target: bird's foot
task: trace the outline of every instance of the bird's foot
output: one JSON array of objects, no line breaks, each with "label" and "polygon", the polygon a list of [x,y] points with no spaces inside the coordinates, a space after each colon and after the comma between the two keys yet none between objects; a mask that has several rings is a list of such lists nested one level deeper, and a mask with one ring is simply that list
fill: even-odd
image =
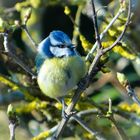
[{"label": "bird's foot", "polygon": [[83,82],[79,82],[78,85],[79,88],[82,89],[85,87],[85,83]]},{"label": "bird's foot", "polygon": [[75,111],[71,111],[73,112],[68,113],[64,110],[62,110],[62,118],[67,119],[76,114],[78,112]]},{"label": "bird's foot", "polygon": [[57,98],[58,101],[61,102],[62,106],[62,113],[61,114],[62,118],[67,119],[74,115],[75,113],[76,115],[76,111],[74,111],[67,113],[66,109],[67,111],[67,106],[64,101],[64,98],[62,96],[61,98]]}]

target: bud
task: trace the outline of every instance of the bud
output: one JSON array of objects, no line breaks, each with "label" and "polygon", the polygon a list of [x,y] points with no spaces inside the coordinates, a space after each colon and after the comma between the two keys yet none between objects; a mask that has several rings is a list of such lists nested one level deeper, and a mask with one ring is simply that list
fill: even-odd
[{"label": "bud", "polygon": [[72,12],[71,11],[68,6],[65,6],[64,12],[67,16],[68,15]]},{"label": "bud", "polygon": [[104,66],[101,68],[101,71],[104,73],[109,73],[110,71],[110,69],[108,67]]},{"label": "bud", "polygon": [[20,27],[21,24],[19,20],[15,20],[14,23],[16,26],[16,27]]},{"label": "bud", "polygon": [[120,0],[120,4],[121,8],[124,8],[125,10],[126,6],[126,0]]},{"label": "bud", "polygon": [[30,17],[31,17],[32,9],[30,8],[28,8],[24,17],[24,23],[26,24]]},{"label": "bud", "polygon": [[15,111],[12,105],[10,105],[12,104],[8,105],[7,114],[9,118],[11,118],[15,116]]},{"label": "bud", "polygon": [[117,78],[121,85],[122,85],[126,87],[128,85],[128,81],[125,75],[122,73],[117,72]]},{"label": "bud", "polygon": [[7,113],[9,120],[9,125],[12,124],[10,125],[17,126],[19,124],[19,120],[16,114],[14,107],[10,104],[11,105],[8,105]]},{"label": "bud", "polygon": [[0,19],[0,32],[4,32],[8,27],[8,23],[1,18]]}]

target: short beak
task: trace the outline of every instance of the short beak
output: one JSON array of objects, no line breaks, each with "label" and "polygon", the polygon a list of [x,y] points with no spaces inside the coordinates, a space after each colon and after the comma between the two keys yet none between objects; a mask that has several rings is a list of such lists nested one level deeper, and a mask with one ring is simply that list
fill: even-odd
[{"label": "short beak", "polygon": [[71,44],[71,48],[74,49],[77,47],[73,44]]}]

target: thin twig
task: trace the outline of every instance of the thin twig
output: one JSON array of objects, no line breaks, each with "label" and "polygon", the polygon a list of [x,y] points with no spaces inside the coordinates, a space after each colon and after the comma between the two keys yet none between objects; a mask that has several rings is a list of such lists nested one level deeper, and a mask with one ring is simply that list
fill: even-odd
[{"label": "thin twig", "polygon": [[9,120],[9,124],[10,136],[10,140],[15,140],[15,130],[19,123],[19,121],[15,111],[12,105],[11,104],[8,106],[7,113]]},{"label": "thin twig", "polygon": [[[92,105],[94,105],[92,106],[97,108],[95,109],[90,109],[81,111],[76,114],[76,115],[80,117],[88,115],[87,116],[94,114],[92,115],[97,115],[101,112],[102,114],[106,114],[107,110],[108,112],[108,107],[104,104],[100,104],[100,105],[94,102],[89,97],[87,101],[87,102],[91,104]],[[129,113],[124,111],[125,110],[122,110],[117,107],[112,107],[112,112],[115,113],[115,114],[120,116],[131,121],[140,126],[140,117],[133,113]]]},{"label": "thin twig", "polygon": [[[107,32],[118,18],[125,10],[121,8],[120,8],[117,13],[108,25],[105,29],[100,35],[100,40],[102,40],[102,39]],[[97,40],[88,54],[85,59],[86,61],[89,60],[89,59],[91,55],[92,53],[93,55],[93,53],[97,47]]]},{"label": "thin twig", "polygon": [[[92,105],[94,105],[92,106],[97,108],[95,109],[90,109],[81,111],[76,114],[77,116],[81,117],[81,116],[94,114],[97,115],[101,112],[102,114],[106,114],[107,110],[108,112],[108,107],[104,104],[100,104],[100,105],[94,102],[91,98],[87,98],[86,101]],[[116,114],[117,115],[118,115],[126,119],[130,120],[136,124],[140,126],[140,117],[133,113],[134,114],[126,112],[125,111],[120,109],[117,107],[113,107],[112,110],[112,112]]]},{"label": "thin twig", "polygon": [[130,22],[131,16],[131,0],[129,0],[128,12],[127,19],[127,20],[124,26],[124,29],[120,35],[116,40],[110,47],[103,49],[103,54],[109,51],[113,48],[120,42],[123,37]]},{"label": "thin twig", "polygon": [[[100,114],[101,111],[102,114],[106,114],[107,110],[108,112],[108,107],[104,104],[100,104],[100,105],[96,103],[92,102],[94,101],[90,99],[87,101],[91,103],[89,104],[91,104],[95,107],[97,108],[95,109],[90,109],[81,111],[76,114],[77,116],[82,117],[92,115],[96,115]],[[117,107],[113,107],[112,110],[112,112],[119,116],[124,118],[133,122],[137,125],[140,126],[140,117],[133,113],[129,113],[124,111],[125,110],[122,110]]]},{"label": "thin twig", "polygon": [[106,117],[112,122],[117,131],[119,135],[122,140],[129,140],[128,136],[127,136],[121,127],[119,126],[114,117],[114,115],[112,111],[112,103],[111,99],[109,99],[109,103],[108,110]]},{"label": "thin twig", "polygon": [[72,118],[73,119],[78,122],[81,126],[91,134],[98,140],[105,140],[105,138],[103,138],[99,132],[95,131],[87,126],[87,124],[76,115],[72,116]]},{"label": "thin twig", "polygon": [[32,78],[36,78],[36,74],[33,73],[29,67],[25,64],[14,54],[10,51],[8,41],[8,33],[4,33],[2,34],[4,38],[3,46],[4,44],[5,53],[8,53],[10,57],[11,56],[19,66],[32,76]]},{"label": "thin twig", "polygon": [[95,37],[98,45],[98,48],[101,49],[102,47],[102,46],[99,33],[98,29],[97,16],[94,3],[94,0],[91,0],[92,4],[93,16],[92,20],[93,19],[95,33]]},{"label": "thin twig", "polygon": [[[32,140],[43,140],[41,139],[47,138],[51,136],[52,136],[53,133],[57,130],[58,126],[59,125],[55,125],[54,127],[48,130],[41,133],[37,136],[33,137]],[[45,136],[46,134],[46,137]]]},{"label": "thin twig", "polygon": [[[87,131],[93,135],[97,140],[104,140],[106,139],[102,137],[100,133],[93,130],[94,129],[89,128],[85,122],[80,119],[80,116],[79,118],[77,114],[72,117],[71,118],[69,121],[70,122],[76,121],[77,122]],[[32,140],[39,140],[43,138],[49,138],[47,137],[53,136],[51,135],[55,133],[54,132],[58,129],[58,125],[55,125],[54,127],[46,131],[41,133],[37,136],[33,137]],[[45,136],[46,134],[46,137]]]},{"label": "thin twig", "polygon": [[140,126],[140,117],[137,115],[133,113],[129,113],[117,108],[114,108],[113,111],[114,113],[122,117],[131,121],[137,125]]},{"label": "thin twig", "polygon": [[14,122],[9,122],[9,126],[10,134],[10,140],[15,140],[15,134],[16,124],[12,123]]},{"label": "thin twig", "polygon": [[79,117],[86,115],[95,114],[96,116],[99,112],[99,109],[98,108],[96,109],[88,109],[78,112],[76,115]]},{"label": "thin twig", "polygon": [[126,89],[128,94],[132,99],[132,100],[140,106],[140,101],[136,94],[134,89],[132,88],[130,84],[126,86]]},{"label": "thin twig", "polygon": [[34,47],[34,49],[36,49],[38,45],[34,40],[30,34],[27,28],[26,24],[24,25],[23,25],[20,27],[24,30],[28,37]]},{"label": "thin twig", "polygon": [[32,12],[32,8],[30,7],[27,12],[25,16],[24,17],[23,23],[21,26],[20,24],[21,30],[22,28],[31,42],[35,50],[36,50],[36,49],[38,45],[32,37],[30,33],[29,32],[28,28],[27,27],[27,23],[29,20],[31,16]]},{"label": "thin twig", "polygon": [[108,112],[111,113],[112,113],[112,102],[110,98],[109,99],[109,103]]},{"label": "thin twig", "polygon": [[113,116],[112,116],[108,118],[113,124],[117,131],[122,140],[129,140],[131,138],[128,138],[128,137],[124,132],[122,128],[120,127],[116,121]]},{"label": "thin twig", "polygon": [[[83,5],[80,5],[77,10],[74,22],[74,28],[72,41],[74,45],[75,43],[76,47],[78,43],[77,41],[79,34],[79,27],[80,21],[81,13],[83,9]],[[72,17],[71,16],[71,18],[72,18]]]},{"label": "thin twig", "polygon": [[74,17],[73,19],[72,15],[68,15],[70,19],[73,24],[73,25],[78,27],[78,26],[75,22]]}]

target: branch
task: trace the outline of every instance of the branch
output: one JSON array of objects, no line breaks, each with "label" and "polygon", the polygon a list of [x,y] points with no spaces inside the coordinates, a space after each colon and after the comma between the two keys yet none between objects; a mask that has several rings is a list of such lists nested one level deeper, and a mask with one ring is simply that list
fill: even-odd
[{"label": "branch", "polygon": [[[83,122],[77,115],[73,115],[75,116],[71,117],[70,122],[74,121],[78,122],[81,126],[94,136],[96,136],[94,137],[98,140],[105,140],[105,138],[104,138],[100,135],[101,134],[97,132],[88,127],[85,122]],[[41,140],[45,138],[50,138],[48,137],[53,136],[51,135],[55,133],[54,132],[58,129],[58,125],[55,125],[54,127],[48,130],[41,133],[37,136],[33,137],[32,140]]]},{"label": "branch", "polygon": [[87,109],[82,111],[81,111],[76,114],[79,118],[80,117],[86,115],[95,114],[96,116],[99,112],[99,110],[97,109]]},{"label": "branch", "polygon": [[[121,116],[119,117],[123,117],[123,118],[131,121],[137,125],[140,126],[140,117],[133,113],[129,113],[124,111],[125,110],[120,110],[120,109],[116,107],[117,108],[112,108],[113,113],[116,113],[114,114]],[[77,116],[81,117],[82,116],[97,115],[99,114],[99,109],[103,114],[102,109],[103,111],[107,111],[107,107],[103,104],[102,106],[104,107],[98,106],[100,105],[97,106],[98,110],[96,109],[92,109],[81,111],[77,113]],[[100,110],[101,108],[102,110]]]},{"label": "branch", "polygon": [[22,30],[23,29],[24,30],[27,36],[33,45],[35,50],[36,50],[36,49],[38,45],[33,39],[29,32],[27,27],[27,23],[31,16],[32,12],[32,8],[31,7],[26,11],[26,15],[24,17],[23,24],[21,25],[19,24]]},{"label": "branch", "polygon": [[126,87],[127,92],[128,94],[132,99],[132,100],[140,106],[140,101],[136,94],[134,90],[129,83]]},{"label": "branch", "polygon": [[135,91],[131,86],[131,85],[125,75],[121,73],[117,73],[117,76],[118,80],[122,86],[126,89],[126,92],[129,96],[130,98],[131,96],[132,100],[140,106],[140,101],[135,92]]},{"label": "branch", "polygon": [[[77,43],[77,39],[79,35],[80,30],[79,32],[80,21],[81,13],[83,9],[83,5],[80,5],[78,8],[78,9],[76,13],[75,19],[73,24],[74,24],[73,38],[72,39],[73,44],[77,46],[78,42]],[[72,18],[70,14],[69,16],[72,21]]]},{"label": "branch", "polygon": [[25,32],[31,42],[34,47],[35,51],[38,45],[33,39],[29,32],[27,27],[25,23],[24,25],[21,25],[21,27]]},{"label": "branch", "polygon": [[[107,32],[118,18],[125,10],[121,8],[120,8],[117,13],[108,25],[105,29],[100,35],[100,40],[102,40],[102,39]],[[95,50],[97,46],[97,41],[96,41],[92,48],[86,57],[86,61],[89,60],[91,53],[92,55]]]},{"label": "branch", "polygon": [[109,100],[109,104],[108,111],[106,115],[106,116],[113,124],[117,131],[119,135],[122,140],[129,140],[128,136],[127,136],[123,130],[117,123],[114,117],[114,115],[112,111],[112,102],[110,98]]},{"label": "branch", "polygon": [[100,133],[95,131],[87,126],[87,124],[83,121],[76,115],[75,115],[71,117],[73,118],[71,119],[73,119],[78,122],[81,126],[91,134],[98,140],[104,140],[106,139],[102,137]]},{"label": "branch", "polygon": [[116,129],[118,133],[122,140],[129,140],[128,136],[125,134],[123,130],[118,124],[114,118],[114,116],[107,118],[112,122]]},{"label": "branch", "polygon": [[10,135],[10,140],[15,140],[15,134],[16,124],[12,123],[14,122],[9,121],[9,125]]},{"label": "branch", "polygon": [[120,42],[123,37],[130,22],[131,18],[131,0],[129,0],[128,12],[127,19],[127,20],[124,26],[125,26],[124,29],[120,35],[116,40],[110,47],[103,49],[103,54],[104,54],[109,51],[116,46],[119,42],[119,40]]},{"label": "branch", "polygon": [[48,130],[41,133],[37,136],[33,137],[32,140],[41,140],[45,138],[47,138],[51,136],[52,136],[53,133],[57,130],[58,126],[59,125],[55,125],[54,127]]},{"label": "branch", "polygon": [[113,109],[113,112],[118,115],[133,122],[137,125],[140,126],[140,117],[133,113],[129,113],[124,111],[117,108]]},{"label": "branch", "polygon": [[95,34],[95,38],[98,45],[98,49],[99,47],[101,50],[102,46],[100,38],[98,29],[97,16],[94,3],[94,0],[91,0],[92,4],[93,15],[93,19],[92,17],[94,26]]},{"label": "branch", "polygon": [[[92,115],[97,115],[101,112],[102,114],[106,114],[107,110],[108,112],[108,107],[104,104],[100,104],[100,105],[94,102],[89,98],[88,97],[86,101],[92,105],[94,105],[92,106],[97,108],[85,110],[81,111],[76,114],[78,117],[82,117]],[[112,110],[114,114],[115,112],[115,114],[120,116],[131,121],[140,126],[140,117],[133,113],[129,113],[124,111],[125,110],[122,110],[117,107],[114,108],[113,106]]]},{"label": "branch", "polygon": [[[75,93],[70,104],[69,105],[66,110],[66,113],[68,117],[66,118],[62,118],[62,119],[56,132],[54,136],[53,138],[52,136],[52,140],[56,140],[59,139],[60,136],[62,132],[63,132],[66,125],[70,117],[71,117],[72,111],[74,108],[80,97],[82,93],[89,85],[95,73],[94,72],[98,63],[100,59],[101,55],[100,51],[98,51],[97,55],[95,57],[95,59],[94,59],[88,74],[87,74],[83,80],[81,80],[79,84],[77,90],[76,88]],[[97,30],[99,29],[96,29],[96,35],[98,35],[98,34]],[[94,20],[96,19],[96,16],[93,16]],[[96,25],[93,26],[96,28]],[[94,12],[93,12],[94,14],[96,13]],[[95,8],[94,6],[93,9]],[[99,43],[100,46],[100,41]],[[101,40],[97,40],[99,41]]]},{"label": "branch", "polygon": [[[102,106],[95,103],[90,99],[88,99],[88,103],[89,102],[99,110],[101,111],[101,114],[104,114],[100,116],[103,117],[104,117],[108,119],[112,122],[119,134],[122,140],[129,140],[129,139],[126,134],[125,134],[123,130],[117,123],[114,117],[114,114],[112,113],[116,113],[116,114],[121,116],[122,117],[127,118],[125,119],[130,119],[129,116],[128,118],[129,114],[125,114],[125,113],[117,109],[118,108],[114,109],[112,107],[112,102],[110,98],[109,101],[109,105],[107,109],[107,106],[103,105]],[[87,115],[92,114],[96,114],[98,113],[97,110],[93,109],[88,110],[86,112],[86,110],[81,112],[80,114],[80,111],[77,115],[79,114],[83,115],[81,114]],[[138,123],[139,121],[139,119],[138,121],[135,117],[133,121],[134,121]],[[132,116],[131,118],[132,121]]]},{"label": "branch", "polygon": [[[62,118],[62,119],[55,134],[52,138],[52,140],[58,140],[60,136],[63,132],[65,127],[67,124],[67,123],[71,116],[72,112],[82,93],[89,85],[91,82],[93,78],[97,72],[96,70],[98,62],[99,62],[102,55],[107,52],[107,51],[103,53],[100,44],[101,43],[99,38],[97,37],[96,37],[97,41],[98,41],[99,47],[96,55],[91,65],[87,75],[81,80],[79,84],[77,90],[76,88],[75,93],[70,104],[68,106],[66,110],[66,113],[68,117],[66,118]],[[94,21],[94,26],[96,29],[95,28],[96,35],[97,36],[99,36],[98,35],[97,22]],[[128,18],[127,22],[129,23],[130,17],[129,17],[131,12],[130,8],[131,6],[131,2],[130,4],[129,2],[129,7]],[[94,15],[95,13],[95,9],[94,8],[96,7],[93,7],[93,9]],[[95,14],[94,16],[93,15],[95,21],[96,18],[96,16]],[[124,34],[123,32],[123,34],[122,37]],[[130,0],[128,1],[130,2]]]},{"label": "branch", "polygon": [[15,140],[15,130],[19,123],[16,113],[12,105],[11,104],[8,106],[7,113],[9,120],[9,124],[10,136],[10,140]]},{"label": "branch", "polygon": [[76,89],[73,97],[71,102],[68,106],[65,112],[66,112],[66,113],[68,117],[66,118],[62,118],[61,122],[60,123],[56,133],[52,139],[53,140],[57,140],[60,136],[64,129],[70,117],[71,117],[72,111],[74,108],[80,97],[84,90],[88,87],[91,82],[93,78],[96,73],[94,72],[96,69],[96,67],[99,61],[101,56],[100,53],[97,55],[96,55],[94,60],[92,64],[91,63],[91,68],[89,69],[91,69],[88,74],[87,74],[83,80],[81,80],[79,84],[77,89]]},{"label": "branch", "polygon": [[[106,113],[108,109],[108,107],[104,104],[100,104],[100,105],[94,102],[91,98],[87,98],[86,101],[92,105],[94,105],[92,106],[97,108],[95,109],[90,109],[81,111],[76,114],[76,115],[80,117],[82,116],[86,116],[86,115],[88,116],[92,114],[97,115],[101,112],[102,114],[106,114]],[[134,114],[126,112],[125,111],[120,109],[117,107],[114,108],[113,106],[112,110],[114,114],[115,112],[115,114],[120,116],[126,119],[130,120],[136,124],[140,126],[140,117],[133,113]]]},{"label": "branch", "polygon": [[3,34],[4,40],[3,44],[4,46],[4,50],[5,48],[4,52],[8,54],[10,55],[8,56],[11,56],[19,66],[32,76],[32,78],[36,78],[36,74],[32,72],[30,68],[25,64],[14,54],[12,52],[9,47],[8,42],[8,33],[1,33],[2,36]]}]

